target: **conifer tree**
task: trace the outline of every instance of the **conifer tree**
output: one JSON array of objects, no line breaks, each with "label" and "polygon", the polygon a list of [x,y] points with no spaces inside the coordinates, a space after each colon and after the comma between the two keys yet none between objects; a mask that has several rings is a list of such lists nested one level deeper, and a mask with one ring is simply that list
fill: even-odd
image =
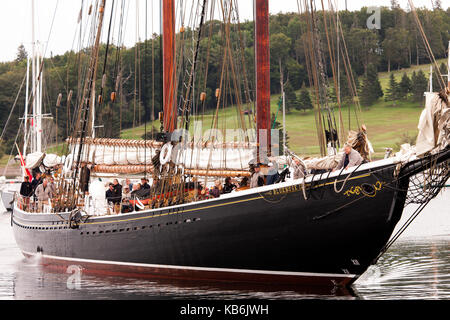
[{"label": "conifer tree", "polygon": [[[439,79],[437,73],[438,72],[433,71],[433,82],[432,80],[433,86],[433,91],[436,92],[440,91],[440,90],[442,87],[442,80]],[[448,73],[446,64],[442,62],[439,68],[440,72],[441,75],[443,76],[444,84],[447,82],[445,77],[447,74]]]},{"label": "conifer tree", "polygon": [[28,54],[23,44],[22,44],[18,47],[17,51],[18,50],[16,55],[16,59],[15,61],[19,62],[23,60],[27,59],[28,55]]},{"label": "conifer tree", "polygon": [[412,81],[412,94],[415,101],[421,101],[423,98],[424,92],[428,91],[427,90],[428,85],[428,81],[423,71],[419,70],[417,73],[413,72]]},{"label": "conifer tree", "polygon": [[361,105],[365,106],[369,106],[375,103],[378,99],[384,95],[378,77],[378,73],[376,68],[373,64],[369,64],[367,69],[367,73],[363,81],[360,92],[360,99]]},{"label": "conifer tree", "polygon": [[386,101],[394,101],[398,100],[398,97],[399,85],[396,80],[393,73],[391,71],[389,83],[389,87],[386,89],[385,100]]},{"label": "conifer tree", "polygon": [[408,74],[404,73],[398,87],[398,97],[399,99],[403,99],[407,98],[412,89],[412,84],[410,78],[406,75]]},{"label": "conifer tree", "polygon": [[285,95],[286,111],[289,112],[291,111],[291,107],[292,108],[298,109],[298,103],[297,96],[291,85],[288,83],[285,87]]},{"label": "conifer tree", "polygon": [[302,110],[305,112],[307,111],[305,110],[313,109],[313,106],[309,92],[306,88],[302,88],[298,98],[298,110]]}]

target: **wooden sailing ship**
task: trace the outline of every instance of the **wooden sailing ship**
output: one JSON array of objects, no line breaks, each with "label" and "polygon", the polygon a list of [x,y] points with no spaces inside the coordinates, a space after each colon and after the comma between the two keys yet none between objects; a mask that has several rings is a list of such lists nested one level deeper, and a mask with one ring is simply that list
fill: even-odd
[{"label": "wooden sailing ship", "polygon": [[[76,122],[78,126],[69,140],[70,151],[60,172],[57,196],[45,212],[28,212],[18,199],[11,221],[17,243],[25,256],[40,256],[44,265],[57,268],[75,264],[83,266],[85,272],[161,278],[196,279],[216,281],[277,283],[322,286],[346,286],[355,281],[389,246],[389,240],[406,203],[420,203],[422,208],[437,194],[449,177],[448,124],[437,113],[435,120],[444,126],[434,133],[440,137],[427,152],[393,157],[334,172],[329,171],[227,194],[214,199],[201,199],[195,191],[201,178],[208,184],[208,177],[247,176],[249,162],[266,162],[264,152],[271,156],[270,86],[269,31],[268,0],[255,0],[256,141],[216,144],[214,140],[198,142],[184,139],[183,135],[174,137],[178,125],[189,129],[189,111],[193,93],[197,56],[193,58],[181,107],[176,103],[175,36],[174,0],[162,1],[164,110],[162,119],[163,129],[154,140],[132,141],[93,138],[92,110],[99,101],[96,92],[97,61],[106,0],[102,0],[97,10],[98,24]],[[96,173],[149,174],[160,183],[144,198],[136,199],[134,205],[141,209],[125,213],[106,215],[107,205],[95,203],[91,196],[100,183],[88,180]],[[448,103],[443,95],[434,95],[434,105],[441,104],[440,114],[448,113]],[[225,158],[226,167],[210,165],[212,157],[239,154],[236,158]],[[201,9],[199,35],[208,0],[199,1]],[[293,169],[292,159],[295,155],[277,157],[285,161],[288,171]],[[417,195],[419,181],[427,188]],[[224,90],[217,91],[218,101]]]}]

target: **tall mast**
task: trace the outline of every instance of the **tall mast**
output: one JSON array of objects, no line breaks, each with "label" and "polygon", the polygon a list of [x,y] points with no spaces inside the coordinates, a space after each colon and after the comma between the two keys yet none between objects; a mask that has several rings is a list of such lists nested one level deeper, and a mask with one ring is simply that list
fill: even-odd
[{"label": "tall mast", "polygon": [[36,46],[35,29],[35,2],[36,1],[32,0],[32,69],[32,93],[33,97],[32,104],[33,115],[32,117],[31,140],[31,152],[42,152],[42,98],[41,100],[42,92],[42,74],[39,74],[41,58],[40,57],[39,50]]},{"label": "tall mast", "polygon": [[[81,157],[84,151],[83,148],[84,142],[87,136],[92,136],[93,132],[93,109],[95,105],[95,92],[99,50],[105,10],[106,0],[101,0],[98,10],[98,25],[90,58],[88,72],[86,81],[84,85],[82,98],[80,101],[80,106],[78,116],[78,122],[77,126],[80,128],[79,133],[80,144],[77,151],[76,159],[74,159],[75,169],[72,175],[74,179],[73,184],[76,185],[75,177],[76,179],[81,168]],[[71,190],[74,194],[77,191],[75,187]],[[72,203],[76,200],[73,196]]]},{"label": "tall mast", "polygon": [[255,32],[255,47],[256,81],[256,118],[258,153],[258,161],[261,161],[260,156],[260,152],[266,148],[268,156],[270,153],[270,144],[271,140],[270,123],[270,58],[269,35],[269,0],[254,0]]},{"label": "tall mast", "polygon": [[36,59],[35,61],[36,54],[35,31],[35,11],[34,0],[32,0],[32,59],[32,97],[33,95],[32,104],[32,109],[33,113],[32,116],[31,139],[31,151],[32,153],[36,151],[36,143],[37,145],[36,136],[36,130],[35,132],[36,124]]},{"label": "tall mast", "polygon": [[28,135],[27,137],[28,129],[28,110],[29,90],[29,79],[30,63],[30,59],[31,58],[27,57],[27,66],[26,85],[25,108],[24,115],[24,140],[23,153],[23,157],[26,157],[27,151],[27,147]]},{"label": "tall mast", "polygon": [[37,82],[36,111],[36,139],[37,143],[36,148],[36,152],[42,152],[42,86],[43,70],[41,69],[42,59],[43,59],[41,49],[40,51],[40,44],[37,49],[37,54],[36,73],[38,84]]},{"label": "tall mast", "polygon": [[176,128],[177,110],[175,100],[175,87],[176,83],[175,78],[175,9],[174,0],[161,0],[162,4],[162,26],[163,48],[163,102],[164,124],[164,132],[173,132]]}]

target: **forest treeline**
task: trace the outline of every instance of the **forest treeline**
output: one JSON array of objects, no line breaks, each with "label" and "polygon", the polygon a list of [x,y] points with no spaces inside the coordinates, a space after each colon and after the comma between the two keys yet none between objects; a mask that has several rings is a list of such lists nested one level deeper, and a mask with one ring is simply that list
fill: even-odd
[{"label": "forest treeline", "polygon": [[[106,69],[106,85],[104,89],[103,103],[96,111],[96,123],[103,126],[97,129],[97,136],[118,137],[122,129],[140,125],[145,121],[157,118],[162,106],[162,85],[161,38],[155,33],[151,39],[137,44],[131,49],[109,45]],[[367,29],[367,20],[371,14],[366,8],[356,11],[341,11],[339,16],[351,65],[356,76],[366,76],[370,73],[402,69],[418,64],[431,63],[412,12],[399,8],[394,0],[392,7],[381,7],[381,29]],[[271,67],[271,92],[280,93],[280,70],[287,81],[289,94],[304,87],[309,87],[307,69],[305,61],[305,41],[306,17],[297,13],[270,15]],[[65,139],[70,132],[70,120],[80,99],[79,90],[79,74],[84,74],[89,54],[89,48],[77,52],[71,51],[44,60],[44,113],[50,113],[55,117],[58,108],[58,140]],[[208,109],[216,108],[215,92],[219,85],[224,46],[223,25],[220,21],[207,21],[205,29],[211,27],[211,35],[201,39],[199,47],[199,61],[208,58],[206,82],[199,74],[197,82],[205,81],[206,101],[204,107]],[[0,64],[0,129],[4,127],[26,73],[27,53],[21,45],[15,61]],[[417,13],[436,59],[445,57],[450,34],[450,8],[445,9],[438,6],[433,10],[418,8]],[[233,48],[242,58],[246,74],[239,74],[239,85],[243,86],[247,78],[248,98],[252,101],[254,92],[254,21],[246,21],[232,27],[231,38]],[[1,143],[0,154],[9,153],[13,146],[24,110],[25,90],[22,90]],[[316,13],[321,32],[323,52],[328,76],[332,76],[321,11]],[[103,44],[100,53],[98,70],[102,70],[107,45]],[[187,68],[189,60],[187,56],[177,61],[179,67]],[[345,89],[346,84],[341,81],[341,95],[351,95]],[[184,52],[189,52],[193,44],[186,40]],[[310,104],[308,97],[303,96],[296,100],[296,105],[306,100]],[[68,110],[67,97],[72,89],[73,96]],[[192,29],[185,30],[185,38],[190,40]],[[178,85],[181,89],[186,77],[180,76]],[[60,106],[56,107],[56,102],[61,92],[62,98]],[[102,83],[102,73],[98,71],[98,83]],[[56,135],[56,130],[52,130],[51,136]],[[390,99],[396,96],[389,92]],[[177,53],[182,49],[178,45]],[[116,93],[115,99],[110,95]]]}]

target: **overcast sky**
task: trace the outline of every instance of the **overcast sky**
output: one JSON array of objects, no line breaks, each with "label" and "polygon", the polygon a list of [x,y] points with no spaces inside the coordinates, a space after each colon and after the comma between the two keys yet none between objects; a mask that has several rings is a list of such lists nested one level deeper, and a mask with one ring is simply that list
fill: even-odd
[{"label": "overcast sky", "polygon": [[[74,38],[78,36],[78,18],[81,6],[82,0],[35,0],[36,24],[36,39],[41,41],[47,56],[60,54],[72,49],[77,49],[77,44]],[[3,0],[0,4],[0,35],[1,39],[0,52],[0,62],[15,60],[18,46],[23,43],[29,52],[31,52],[31,0]],[[136,41],[137,19],[136,6],[139,10],[139,34],[142,39],[145,34],[145,6],[146,0],[126,0],[126,21],[124,29],[125,45],[132,46]],[[160,29],[159,14],[159,6],[160,0],[148,0],[148,17],[152,17],[152,9],[154,19],[148,19],[148,35],[153,31],[159,33]],[[297,0],[269,0],[270,13],[289,12],[297,12]],[[363,6],[390,6],[390,0],[347,0],[348,10],[358,9]],[[238,0],[241,20],[251,20],[253,16],[253,0]],[[414,0],[414,6],[419,7],[425,6],[431,8],[432,0]],[[345,9],[345,0],[336,0],[340,9]],[[406,8],[408,0],[400,0],[399,2],[402,8]],[[443,7],[447,8],[450,4],[450,0],[442,0]],[[96,0],[84,0],[86,11],[89,4]],[[106,13],[109,14],[108,4],[111,5],[112,1],[108,0]],[[55,11],[56,13],[51,34],[50,31]],[[193,0],[184,0],[184,4]],[[317,1],[318,6],[321,1]],[[118,34],[117,30],[114,34]]]}]

